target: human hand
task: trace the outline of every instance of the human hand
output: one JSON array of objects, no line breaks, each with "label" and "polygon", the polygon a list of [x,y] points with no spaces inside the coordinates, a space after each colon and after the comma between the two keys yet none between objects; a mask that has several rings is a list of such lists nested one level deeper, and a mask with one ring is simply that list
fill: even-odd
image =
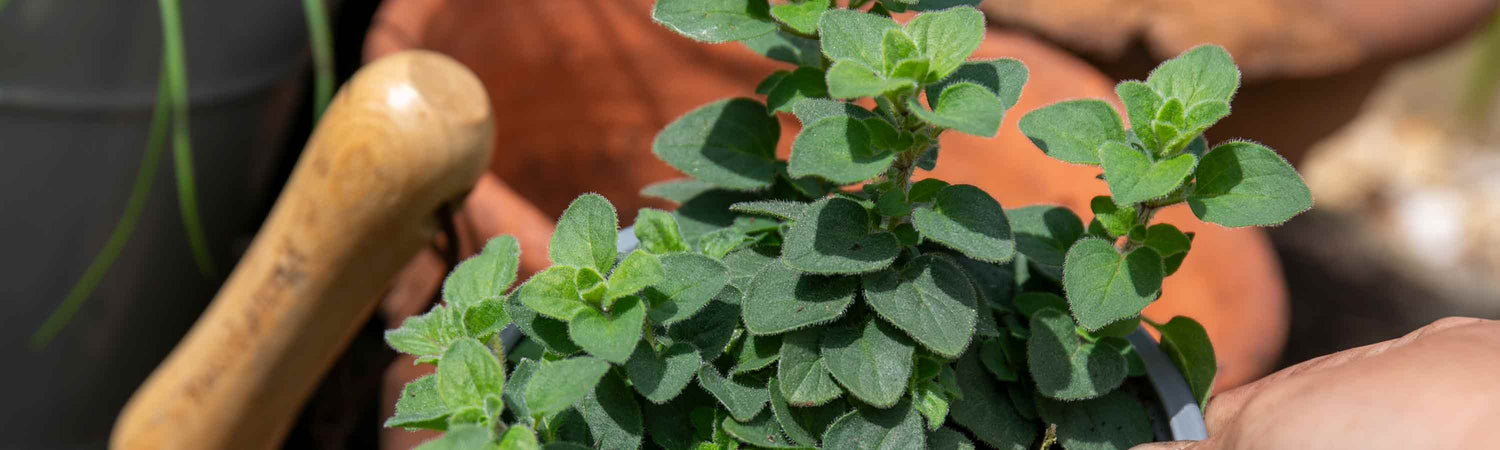
[{"label": "human hand", "polygon": [[1219,394],[1212,399],[1205,415],[1210,437],[1205,441],[1157,443],[1138,446],[1134,450],[1291,449],[1452,449],[1493,448],[1500,436],[1500,372],[1500,321],[1447,317],[1400,338],[1331,354],[1298,364],[1241,387]]}]

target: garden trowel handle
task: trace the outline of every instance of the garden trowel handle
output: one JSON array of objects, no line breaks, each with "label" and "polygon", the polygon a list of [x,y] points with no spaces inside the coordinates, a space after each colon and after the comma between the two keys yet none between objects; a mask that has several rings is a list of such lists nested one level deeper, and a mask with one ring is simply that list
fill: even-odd
[{"label": "garden trowel handle", "polygon": [[250,248],[194,327],[130,399],[114,426],[110,447],[117,449],[179,449],[270,448],[279,446],[309,395],[358,329],[366,322],[391,279],[440,229],[436,213],[444,204],[457,204],[488,166],[493,129],[487,95],[478,78],[458,62],[433,52],[411,51],[389,55],[364,67],[340,90],[313,133],[284,190]]}]

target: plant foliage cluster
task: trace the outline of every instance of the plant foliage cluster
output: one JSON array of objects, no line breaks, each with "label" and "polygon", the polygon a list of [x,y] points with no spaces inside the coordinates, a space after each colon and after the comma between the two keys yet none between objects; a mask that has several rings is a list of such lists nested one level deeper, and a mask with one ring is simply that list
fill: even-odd
[{"label": "plant foliage cluster", "polygon": [[[977,187],[912,176],[935,165],[944,131],[992,137],[1027,79],[1027,68],[1014,59],[969,60],[984,36],[984,17],[966,0],[797,1],[772,5],[765,0],[658,0],[652,17],[682,35],[708,43],[737,41],[767,56],[796,66],[771,74],[757,89],[767,99],[733,98],[705,105],[668,124],[652,144],[655,155],[692,178],[651,185],[643,193],[681,204],[675,212],[642,208],[634,219],[635,249],[617,253],[618,213],[605,198],[591,194],[576,199],[559,220],[548,251],[553,264],[513,290],[519,249],[513,237],[499,237],[453,271],[443,287],[444,303],[387,333],[390,345],[436,366],[436,373],[408,384],[387,426],[448,430],[427,448],[613,448],[720,449],[749,448],[1126,448],[1153,438],[1146,400],[1126,382],[1145,373],[1140,358],[1122,337],[1148,322],[1200,401],[1206,401],[1217,366],[1203,327],[1184,317],[1160,325],[1139,318],[1192,247],[1193,235],[1152,219],[1155,210],[1185,201],[1200,219],[1230,227],[1279,224],[1311,206],[1310,194],[1292,167],[1270,149],[1244,140],[1209,147],[1201,133],[1227,114],[1240,74],[1223,48],[1200,46],[1160,65],[1147,80],[1119,84],[1132,129],[1102,100],[1072,100],[1034,110],[1018,124],[1039,149],[1057,160],[1100,167],[1111,194],[1092,201],[1094,218],[1086,224],[1067,208],[1046,205],[1007,209]],[[778,113],[791,113],[802,123],[788,160],[777,159]],[[525,340],[503,356],[498,333],[509,324],[524,332]],[[921,12],[903,25],[889,16],[901,10]]]}]

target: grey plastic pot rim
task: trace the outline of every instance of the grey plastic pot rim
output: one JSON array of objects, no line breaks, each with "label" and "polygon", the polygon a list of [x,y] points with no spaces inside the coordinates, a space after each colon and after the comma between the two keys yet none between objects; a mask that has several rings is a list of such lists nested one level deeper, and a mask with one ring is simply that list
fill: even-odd
[{"label": "grey plastic pot rim", "polygon": [[[1183,441],[1202,440],[1207,438],[1206,426],[1202,412],[1182,374],[1159,347],[1156,341],[1142,326],[1126,337],[1145,363],[1147,376],[1168,419],[1166,436],[1158,434],[1156,439]],[[635,250],[639,244],[632,227],[626,227],[619,232],[617,243],[617,253],[623,255]],[[514,325],[509,325],[501,333],[503,351],[507,352],[524,337]]]}]

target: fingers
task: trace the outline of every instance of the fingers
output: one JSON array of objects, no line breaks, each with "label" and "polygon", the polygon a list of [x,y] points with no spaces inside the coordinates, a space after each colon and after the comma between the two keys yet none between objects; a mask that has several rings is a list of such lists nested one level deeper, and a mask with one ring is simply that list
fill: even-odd
[{"label": "fingers", "polygon": [[1130,449],[1132,450],[1199,450],[1209,448],[1196,441],[1174,441],[1170,442],[1161,442],[1138,445]]}]

